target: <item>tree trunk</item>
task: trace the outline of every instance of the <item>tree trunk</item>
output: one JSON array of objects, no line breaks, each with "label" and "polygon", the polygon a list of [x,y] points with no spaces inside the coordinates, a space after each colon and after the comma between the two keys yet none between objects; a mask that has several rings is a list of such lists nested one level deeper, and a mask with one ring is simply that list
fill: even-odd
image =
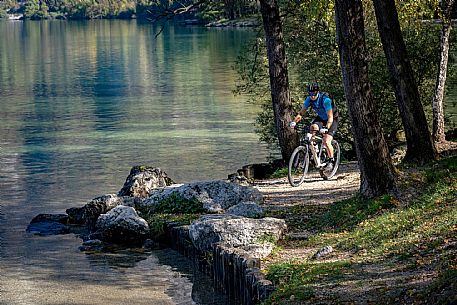
[{"label": "tree trunk", "polygon": [[436,151],[428,127],[424,111],[421,103],[418,89],[402,35],[395,4],[395,0],[373,0],[379,32],[394,88],[399,109],[405,131],[408,149],[405,158],[406,161],[413,162],[417,162],[421,164],[428,162],[436,158]]},{"label": "tree trunk", "polygon": [[374,105],[369,78],[365,41],[362,0],[335,0],[337,39],[339,49],[344,88],[349,112],[361,176],[361,182],[360,191],[362,195],[372,198],[395,190],[395,170],[390,157],[387,145],[382,132]]},{"label": "tree trunk", "polygon": [[274,120],[282,156],[285,161],[289,159],[294,149],[298,145],[296,134],[288,125],[291,120],[292,106],[289,93],[287,63],[285,52],[281,22],[279,12],[279,8],[276,0],[260,0],[260,8],[262,16],[266,39],[266,43],[269,66],[269,71]]},{"label": "tree trunk", "polygon": [[452,27],[450,17],[452,9],[455,0],[448,0],[445,9],[441,34],[440,49],[440,60],[436,80],[435,91],[432,102],[433,114],[433,124],[432,137],[434,142],[436,143],[445,141],[444,112],[443,103],[447,72],[449,49],[449,38]]}]

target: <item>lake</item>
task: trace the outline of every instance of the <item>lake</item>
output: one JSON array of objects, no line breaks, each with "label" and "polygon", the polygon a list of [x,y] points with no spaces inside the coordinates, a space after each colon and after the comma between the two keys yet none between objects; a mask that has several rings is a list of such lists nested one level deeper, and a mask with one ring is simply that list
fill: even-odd
[{"label": "lake", "polygon": [[150,254],[125,252],[102,254],[86,254],[78,250],[82,240],[73,235],[41,237],[24,232],[31,219],[39,213],[63,213],[66,208],[83,205],[95,197],[120,190],[133,165],[149,165],[162,168],[176,182],[223,179],[245,164],[266,161],[269,153],[254,133],[255,107],[232,93],[237,77],[232,67],[242,45],[254,35],[249,29],[213,29],[167,25],[158,37],[159,27],[135,21],[98,20],[84,21],[0,22],[0,163],[0,305],[29,304],[163,304],[228,304],[225,297],[213,291],[208,279],[189,267],[189,262],[172,251],[157,251]]},{"label": "lake", "polygon": [[[167,304],[231,304],[228,299],[213,289],[209,279],[191,268],[189,261],[169,249],[150,253],[122,250],[111,253],[84,253],[78,250],[82,242],[76,235],[67,235],[40,237],[25,233],[26,226],[34,216],[40,213],[63,213],[68,207],[79,207],[98,196],[119,191],[133,165],[149,165],[162,168],[176,182],[223,179],[245,164],[266,161],[270,153],[253,132],[256,107],[233,95],[237,76],[232,68],[240,47],[254,35],[249,29],[212,29],[167,25],[159,36],[160,27],[138,21],[97,20],[93,21],[68,21],[0,22],[0,305],[14,305]],[[449,88],[446,110],[450,120],[447,126],[455,128],[457,120],[457,82]]]}]

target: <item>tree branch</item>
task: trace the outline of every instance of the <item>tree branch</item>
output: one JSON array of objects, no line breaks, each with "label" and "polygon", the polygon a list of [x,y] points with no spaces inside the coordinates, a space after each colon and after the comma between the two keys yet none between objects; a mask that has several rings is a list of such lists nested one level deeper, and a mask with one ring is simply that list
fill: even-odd
[{"label": "tree branch", "polygon": [[171,9],[165,8],[160,10],[160,13],[156,15],[155,12],[154,12],[150,10],[148,11],[151,15],[155,15],[157,16],[149,19],[149,20],[153,22],[156,22],[160,20],[166,20],[166,21],[170,20],[179,15],[181,15],[188,12],[197,7],[198,7],[205,2],[205,0],[201,0],[189,5],[185,5],[181,4],[181,7],[175,9]]}]

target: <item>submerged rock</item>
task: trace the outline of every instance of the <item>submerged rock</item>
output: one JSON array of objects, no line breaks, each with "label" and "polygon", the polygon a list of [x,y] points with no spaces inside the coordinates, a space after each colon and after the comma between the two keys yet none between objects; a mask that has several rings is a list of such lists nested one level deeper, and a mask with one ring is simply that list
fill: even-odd
[{"label": "submerged rock", "polygon": [[37,235],[46,236],[51,235],[66,234],[70,233],[70,228],[62,223],[50,221],[48,222],[37,222],[29,224],[26,230],[29,234],[30,233]]},{"label": "submerged rock", "polygon": [[79,248],[80,251],[93,252],[100,252],[104,250],[105,248],[104,243],[101,241],[97,239],[89,239],[91,240],[84,241],[82,245]]},{"label": "submerged rock", "polygon": [[66,234],[70,232],[70,229],[68,225],[67,226],[69,217],[65,214],[39,214],[32,219],[30,223],[27,227],[26,232],[38,235],[46,236],[49,235]]},{"label": "submerged rock", "polygon": [[69,222],[69,218],[67,214],[39,214],[33,218],[30,223],[49,222],[57,222],[63,224],[68,224]]}]

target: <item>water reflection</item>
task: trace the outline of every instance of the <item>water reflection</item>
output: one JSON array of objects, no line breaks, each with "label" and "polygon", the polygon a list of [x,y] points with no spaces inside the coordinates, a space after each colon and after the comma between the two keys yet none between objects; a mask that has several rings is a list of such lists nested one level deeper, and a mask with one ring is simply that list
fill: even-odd
[{"label": "water reflection", "polygon": [[[141,249],[123,249],[119,248],[104,252],[88,253],[86,257],[94,268],[101,271],[111,269],[123,276],[117,278],[117,284],[127,288],[132,282],[133,277],[135,277],[134,284],[140,284],[146,281],[153,281],[168,287],[165,292],[172,299],[175,304],[203,304],[222,305],[230,304],[228,297],[222,295],[214,289],[212,282],[209,277],[203,274],[192,265],[192,262],[182,256],[177,255],[171,250],[167,249],[148,251]],[[138,274],[132,275],[128,269],[134,267],[141,269],[154,270],[154,277],[152,280],[148,271],[148,276]],[[161,273],[156,271],[161,269]],[[125,281],[126,277],[130,281]]]},{"label": "water reflection", "polygon": [[[0,35],[5,43],[0,44],[0,273],[1,305],[32,304],[119,304],[128,302],[132,304],[223,304],[223,297],[212,292],[205,296],[206,287],[198,292],[199,282],[208,281],[192,270],[185,271],[176,265],[178,254],[117,252],[86,255],[78,250],[82,240],[72,235],[39,237],[24,233],[29,221],[39,213],[63,213],[66,208],[83,205],[98,195],[118,192],[133,165],[146,164],[162,168],[176,181],[183,182],[224,178],[243,164],[264,161],[268,154],[265,147],[257,141],[252,125],[256,109],[231,93],[237,76],[231,68],[240,46],[253,34],[243,30],[212,31],[204,28],[167,27],[160,37],[153,39],[157,29],[146,22],[97,20],[84,22],[45,21],[41,22],[0,22]],[[187,259],[182,265],[189,266]]]},{"label": "water reflection", "polygon": [[[213,31],[202,28],[185,28],[167,27],[159,38],[153,39],[157,29],[152,25],[125,21],[91,21],[77,22],[2,23],[0,33],[12,43],[0,45],[0,53],[4,57],[0,66],[0,91],[10,98],[4,106],[5,112],[10,114],[0,128],[12,124],[19,125],[12,137],[20,141],[24,138],[22,149],[29,151],[47,149],[64,148],[66,155],[61,154],[62,149],[51,155],[54,163],[66,163],[71,154],[103,155],[91,162],[95,168],[101,162],[119,175],[138,163],[148,163],[165,168],[177,181],[189,181],[223,178],[244,163],[264,160],[268,154],[265,147],[258,142],[252,126],[255,108],[232,96],[236,75],[231,69],[239,47],[252,33],[238,30]],[[195,152],[182,154],[177,150],[184,144],[181,139],[189,140]],[[134,152],[126,147],[138,147]],[[103,158],[105,149],[109,157]],[[196,171],[195,164],[200,164]]]}]

